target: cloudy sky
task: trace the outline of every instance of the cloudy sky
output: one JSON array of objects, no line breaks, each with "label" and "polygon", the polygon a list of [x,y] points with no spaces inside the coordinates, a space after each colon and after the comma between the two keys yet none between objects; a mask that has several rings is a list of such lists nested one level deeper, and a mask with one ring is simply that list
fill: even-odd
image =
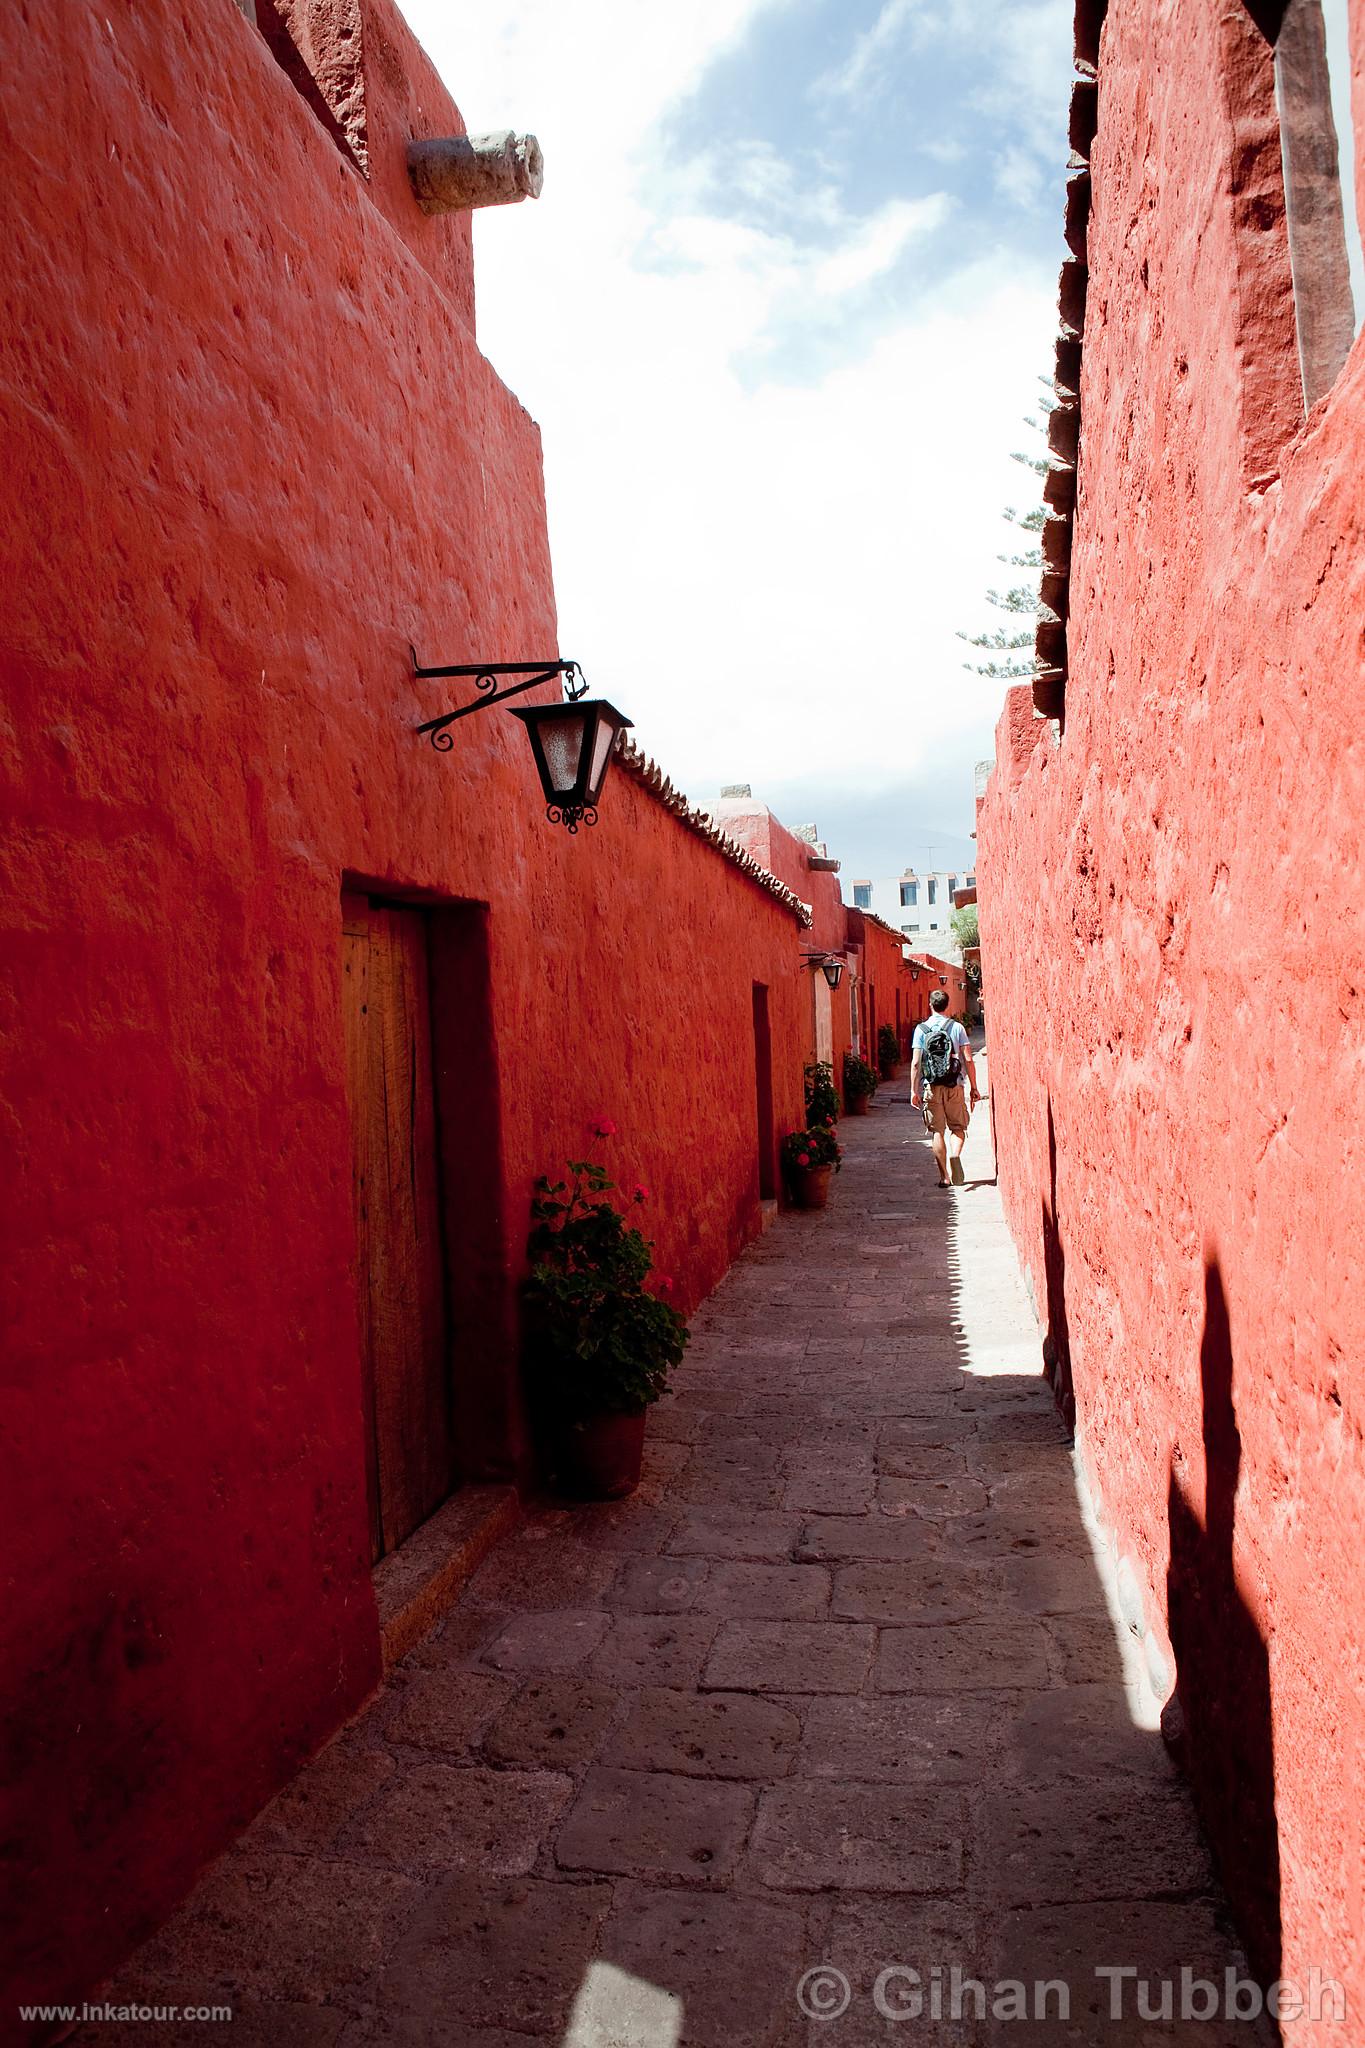
[{"label": "cloudy sky", "polygon": [[990,753],[1002,686],[967,672],[957,631],[1000,624],[983,599],[1013,538],[1000,511],[1036,501],[1036,480],[1010,460],[1051,359],[1064,168],[1071,0],[690,0],[686,9],[648,0],[406,0],[405,11],[475,131],[509,125],[539,135],[547,166],[542,200],[475,216],[480,344],[542,427],[562,648],[636,722],[636,738],[697,801],[744,780],[790,823],[817,822],[848,876],[967,856],[974,761]]}]

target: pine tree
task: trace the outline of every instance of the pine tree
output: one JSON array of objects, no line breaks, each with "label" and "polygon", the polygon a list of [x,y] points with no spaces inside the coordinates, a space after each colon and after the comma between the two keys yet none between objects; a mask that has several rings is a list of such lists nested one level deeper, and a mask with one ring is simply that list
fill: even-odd
[{"label": "pine tree", "polygon": [[[1034,632],[1031,624],[1028,628],[1000,628],[976,634],[959,631],[957,637],[993,657],[999,655],[1013,658],[963,663],[966,668],[984,677],[1013,681],[1031,678],[1037,670],[1033,656]],[[992,589],[985,592],[987,603],[1017,619],[1035,621],[1039,615],[1039,581],[1042,565],[1041,550],[1035,546],[1018,553],[998,556],[1003,565],[1037,571],[1031,581],[1000,591]],[[1025,533],[1040,534],[1046,516],[1042,504],[1022,514],[1014,507],[1004,507],[1002,517]],[[1035,433],[1046,438],[1048,416],[1056,404],[1047,378],[1038,379],[1045,389],[1039,401],[1040,418],[1026,414],[1025,423]],[[1012,459],[1043,478],[1051,467],[1047,456],[1012,450]]]}]

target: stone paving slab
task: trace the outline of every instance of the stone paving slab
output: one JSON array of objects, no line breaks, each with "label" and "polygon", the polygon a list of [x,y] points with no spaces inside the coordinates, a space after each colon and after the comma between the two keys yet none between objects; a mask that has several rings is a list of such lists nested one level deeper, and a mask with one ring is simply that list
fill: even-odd
[{"label": "stone paving slab", "polygon": [[[675,1390],[651,1415],[642,1488],[628,1501],[598,1506],[538,1503],[483,1562],[442,1626],[392,1671],[381,1695],[275,1800],[108,1991],[148,2003],[232,2002],[234,2043],[332,2048],[853,2048],[916,2039],[951,2048],[1039,2042],[1134,2048],[1185,2038],[1263,2048],[1259,2030],[1102,2019],[1096,2006],[1096,1962],[1214,1975],[1239,1961],[1187,1795],[1156,1733],[1134,1720],[1134,1691],[1096,1569],[1065,1433],[1040,1374],[1040,1346],[995,1197],[983,1119],[968,1139],[966,1189],[942,1196],[902,1079],[844,1131],[848,1155],[826,1213],[783,1215],[705,1304]],[[1067,2021],[949,2010],[953,1970],[963,1979],[1067,1977],[1075,1994]],[[183,2041],[181,2028],[82,2030],[81,2045]]]}]

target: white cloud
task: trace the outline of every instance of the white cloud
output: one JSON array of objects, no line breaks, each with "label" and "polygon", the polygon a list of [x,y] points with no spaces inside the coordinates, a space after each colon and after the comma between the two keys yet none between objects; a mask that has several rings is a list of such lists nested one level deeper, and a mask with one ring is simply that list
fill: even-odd
[{"label": "white cloud", "polygon": [[877,89],[883,67],[889,63],[898,43],[920,40],[937,25],[935,17],[925,8],[924,0],[886,0],[871,28],[858,36],[848,57],[842,64],[816,81],[814,93],[861,104]]},{"label": "white cloud", "polygon": [[855,228],[841,248],[815,264],[813,280],[815,288],[824,294],[842,295],[877,278],[892,268],[911,240],[925,234],[943,223],[952,205],[946,194],[935,194],[920,200],[891,200]]},{"label": "white cloud", "polygon": [[[1019,495],[1019,472],[1008,460],[1051,348],[1054,284],[1001,247],[901,314],[880,300],[898,263],[944,220],[946,198],[889,199],[862,218],[847,218],[830,186],[803,189],[786,158],[745,135],[717,135],[702,159],[672,164],[656,144],[660,119],[762,12],[792,0],[694,0],[688,9],[661,9],[654,0],[508,0],[509,20],[491,28],[480,11],[411,0],[409,15],[472,126],[533,128],[546,150],[542,201],[478,215],[475,234],[480,338],[493,363],[542,425],[562,651],[581,661],[592,685],[636,718],[638,739],[696,795],[731,777],[763,783],[811,774],[877,787],[902,778],[944,748],[967,755],[960,809],[970,809],[970,758],[995,716],[1001,686],[964,674],[956,627],[983,622],[982,590],[999,577],[1000,507]],[[770,203],[780,227],[735,221],[716,200],[733,183]],[[777,371],[813,330],[822,338],[822,373],[799,383]]]}]

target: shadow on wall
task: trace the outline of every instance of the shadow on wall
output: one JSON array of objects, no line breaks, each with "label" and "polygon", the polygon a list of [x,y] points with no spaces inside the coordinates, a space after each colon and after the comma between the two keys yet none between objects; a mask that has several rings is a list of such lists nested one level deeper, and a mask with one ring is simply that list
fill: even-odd
[{"label": "shadow on wall", "polygon": [[1206,1309],[1201,1352],[1205,1502],[1202,1522],[1171,1467],[1168,1494],[1169,1539],[1168,1616],[1177,1670],[1177,1724],[1171,1731],[1192,1779],[1206,1826],[1254,1968],[1265,1984],[1279,1977],[1281,1968],[1280,1869],[1275,1801],[1274,1741],[1268,1655],[1261,1632],[1236,1583],[1234,1552],[1235,1501],[1241,1460],[1241,1442],[1233,1396],[1233,1356],[1229,1310],[1218,1262],[1210,1258],[1205,1273]]},{"label": "shadow on wall", "polygon": [[1042,1206],[1046,1328],[1044,1340],[1044,1362],[1057,1404],[1069,1431],[1074,1433],[1076,1410],[1071,1365],[1068,1322],[1065,1295],[1065,1255],[1058,1214],[1058,1179],[1057,1146],[1052,1100],[1049,1095],[1047,1107],[1048,1156],[1050,1194]]}]

